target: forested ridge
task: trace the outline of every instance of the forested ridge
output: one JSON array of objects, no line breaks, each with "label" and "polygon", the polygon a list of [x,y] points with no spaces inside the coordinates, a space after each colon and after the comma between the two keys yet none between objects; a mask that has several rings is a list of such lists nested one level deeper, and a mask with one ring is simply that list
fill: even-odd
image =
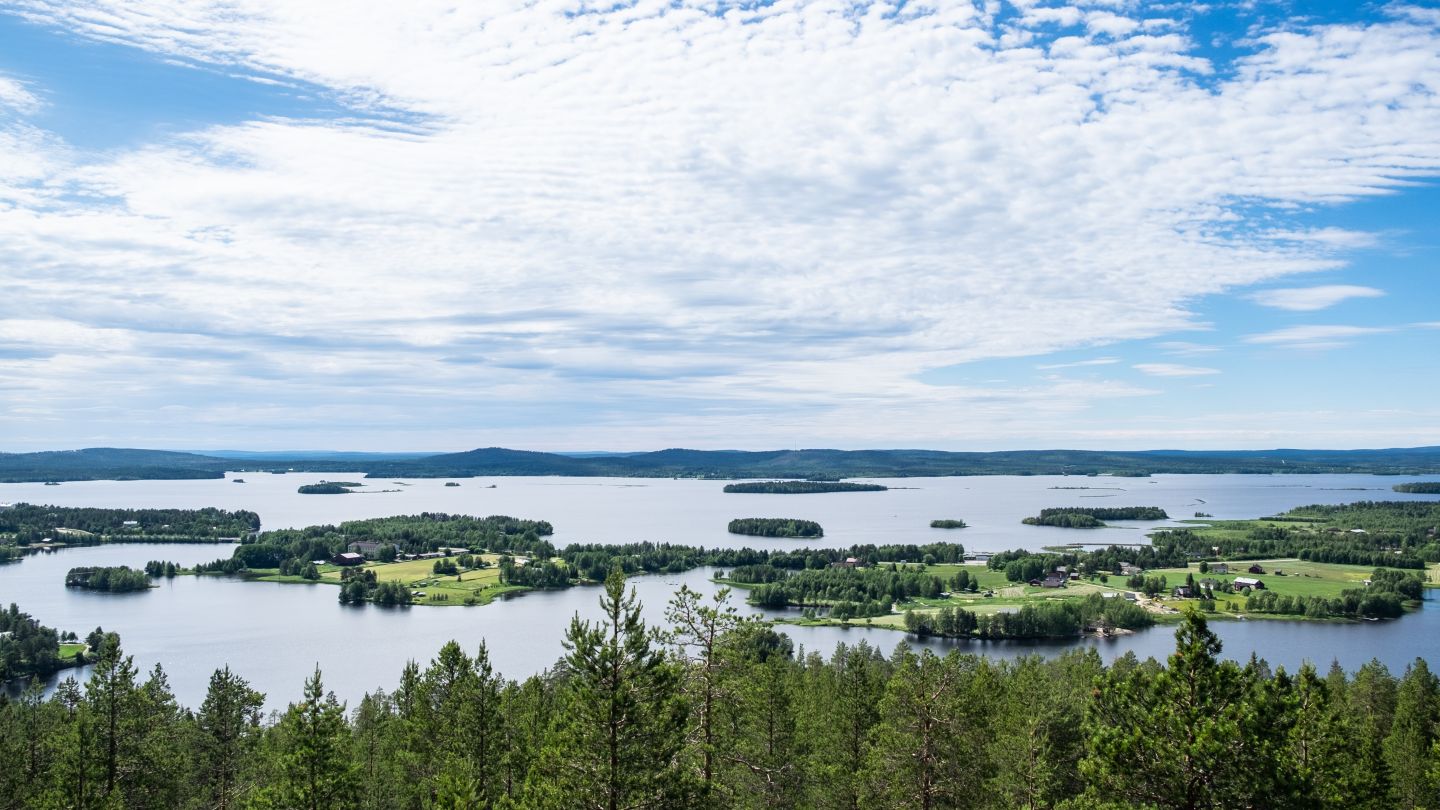
[{"label": "forested ridge", "polygon": [[822,479],[978,475],[1114,475],[1251,473],[1260,474],[1361,473],[1420,475],[1440,472],[1440,447],[1372,450],[1150,451],[1083,451],[1065,450],[958,452],[906,449],[845,451],[826,449],[755,451],[709,451],[674,449],[629,454],[582,457],[492,447],[438,455],[415,454],[402,458],[371,454],[245,454],[229,457],[135,449],[95,448],[71,451],[0,454],[0,481],[59,481],[144,478],[157,479],[218,478],[226,471],[362,472],[371,477],[459,477],[499,475],[527,476],[544,475],[645,477]]},{"label": "forested ridge", "polygon": [[0,700],[0,800],[5,807],[306,808],[927,808],[1118,810],[1122,808],[1422,808],[1440,802],[1440,684],[1422,659],[1399,675],[1374,662],[1356,672],[1274,671],[1256,659],[1244,665],[1219,660],[1220,644],[1199,615],[1190,613],[1176,633],[1176,651],[1164,664],[1127,656],[1106,667],[1093,650],[1004,662],[956,652],[943,657],[901,645],[888,657],[865,644],[800,654],[785,636],[738,616],[722,594],[711,601],[683,588],[669,605],[665,628],[648,628],[618,574],[607,580],[599,622],[574,620],[565,636],[566,655],[547,673],[514,682],[493,671],[485,646],[445,645],[427,665],[406,664],[395,686],[347,706],[326,692],[319,668],[283,713],[262,717],[263,698],[229,668],[216,671],[200,707],[178,707],[161,666],[142,676],[111,635],[98,639],[98,662],[86,683],[66,680],[48,701],[34,689],[18,700]]}]

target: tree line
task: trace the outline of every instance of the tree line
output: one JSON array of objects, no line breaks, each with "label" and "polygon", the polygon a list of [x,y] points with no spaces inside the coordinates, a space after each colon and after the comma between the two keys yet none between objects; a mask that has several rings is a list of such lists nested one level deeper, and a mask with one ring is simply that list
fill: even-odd
[{"label": "tree line", "polygon": [[724,493],[765,494],[807,494],[885,491],[889,489],[884,485],[834,481],[792,480],[776,481],[746,482],[728,484],[723,487]]},{"label": "tree line", "polygon": [[111,593],[141,591],[150,589],[150,578],[145,571],[123,566],[79,567],[68,570],[65,580],[65,586]]},{"label": "tree line", "polygon": [[1348,675],[1336,665],[1323,675],[1308,665],[1293,673],[1219,659],[1220,643],[1198,614],[1186,615],[1167,663],[1124,657],[1106,667],[1093,649],[1005,662],[957,652],[942,656],[901,645],[888,658],[864,643],[798,654],[787,637],[739,616],[722,594],[710,600],[684,589],[670,602],[665,629],[648,627],[618,574],[606,582],[599,621],[574,620],[565,635],[566,654],[551,670],[517,682],[495,673],[483,642],[471,653],[451,641],[427,665],[406,664],[393,690],[370,693],[350,707],[326,691],[319,668],[284,712],[263,717],[264,697],[228,667],[215,671],[200,707],[179,707],[159,666],[143,677],[112,635],[102,641],[96,666],[84,685],[69,679],[46,701],[37,688],[0,706],[0,794],[7,807],[324,808],[900,808],[1119,810],[1123,808],[1421,808],[1440,802],[1440,684],[1422,659],[1397,676],[1375,661]]},{"label": "tree line", "polygon": [[1100,528],[1105,526],[1104,520],[1127,520],[1154,521],[1168,519],[1168,514],[1159,507],[1071,507],[1043,508],[1036,516],[1024,518],[1021,522],[1028,525],[1052,526],[1070,528]]},{"label": "tree line", "polygon": [[802,519],[780,518],[738,518],[730,521],[727,528],[730,533],[755,536],[787,538],[791,537],[808,538],[817,538],[823,536],[823,528],[816,522]]},{"label": "tree line", "polygon": [[[20,503],[0,510],[0,542],[23,546],[36,544],[45,539],[60,540],[72,544],[96,543],[119,537],[128,542],[151,540],[212,542],[227,538],[243,538],[260,529],[260,519],[257,513],[248,510],[196,509],[123,509],[80,507],[66,507]],[[60,529],[71,530],[64,533],[56,533]]]},{"label": "tree line", "polygon": [[980,614],[961,608],[945,607],[934,613],[922,613],[907,609],[904,618],[906,631],[922,637],[997,639],[1040,639],[1073,637],[1090,630],[1104,633],[1117,629],[1140,629],[1154,624],[1153,616],[1141,607],[1123,599],[1103,597],[1096,592],[1082,599],[1049,601],[1024,605],[1018,610],[1006,613]]}]

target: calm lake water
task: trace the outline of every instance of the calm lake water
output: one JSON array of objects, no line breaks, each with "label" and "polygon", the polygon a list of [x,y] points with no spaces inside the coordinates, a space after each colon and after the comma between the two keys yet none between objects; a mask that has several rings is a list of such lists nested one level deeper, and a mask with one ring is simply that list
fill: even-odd
[{"label": "calm lake water", "polygon": [[[555,543],[650,540],[714,546],[803,547],[817,542],[730,537],[723,528],[731,517],[800,517],[820,521],[828,535],[819,544],[955,541],[977,550],[1042,546],[1065,541],[1143,542],[1147,523],[1085,533],[1020,525],[1020,519],[1050,505],[1161,505],[1175,518],[1205,510],[1219,518],[1270,515],[1297,505],[1375,499],[1436,499],[1392,493],[1389,486],[1409,478],[1361,476],[1159,476],[1149,479],[1010,477],[877,480],[900,489],[884,492],[794,496],[722,494],[720,481],[529,478],[465,479],[452,488],[437,480],[368,481],[369,489],[394,488],[400,492],[339,496],[301,496],[295,487],[340,474],[246,475],[245,485],[224,481],[66,483],[62,485],[0,484],[0,503],[21,501],[76,506],[246,508],[259,512],[266,528],[302,526],[358,518],[435,511],[548,519],[556,526]],[[0,604],[15,602],[47,625],[84,634],[98,625],[121,633],[124,647],[144,670],[161,661],[182,704],[198,706],[212,670],[227,663],[268,696],[268,708],[281,708],[299,695],[303,680],[319,663],[328,687],[352,703],[368,690],[393,687],[406,660],[428,661],[443,643],[454,638],[469,650],[486,641],[497,669],[508,677],[523,677],[551,666],[562,655],[561,638],[572,616],[598,615],[598,588],[527,594],[484,607],[398,608],[341,606],[334,586],[252,583],[220,578],[178,577],[140,594],[97,594],[64,588],[64,572],[77,565],[141,565],[149,559],[170,559],[186,566],[230,555],[232,546],[126,544],[43,553],[0,569]],[[1398,671],[1417,655],[1440,663],[1440,610],[1428,604],[1419,612],[1394,622],[1345,625],[1249,621],[1215,622],[1228,656],[1243,660],[1253,653],[1292,670],[1307,659],[1325,667],[1333,658],[1350,670],[1375,657]],[[928,642],[937,652],[955,648],[1004,658],[1095,646],[1107,661],[1126,653],[1163,658],[1172,648],[1172,633],[1164,627],[1115,639],[1060,643]],[[887,652],[906,637],[890,630],[785,627],[796,644],[828,654],[837,643],[865,640]],[[709,571],[633,579],[649,621],[662,622],[664,605],[681,584],[712,593]],[[963,517],[972,527],[957,532],[928,529],[930,519]]]}]

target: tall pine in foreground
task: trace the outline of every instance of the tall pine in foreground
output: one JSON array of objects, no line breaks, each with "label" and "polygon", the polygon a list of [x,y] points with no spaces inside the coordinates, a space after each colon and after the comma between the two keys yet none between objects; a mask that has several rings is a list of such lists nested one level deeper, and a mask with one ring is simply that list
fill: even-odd
[{"label": "tall pine in foreground", "polygon": [[274,806],[303,810],[342,809],[357,807],[360,787],[350,731],[346,722],[344,709],[332,693],[325,693],[319,666],[306,682],[303,701],[291,705],[275,729],[273,762],[277,766],[271,778],[267,797]]},{"label": "tall pine in foreground", "polygon": [[526,784],[526,805],[547,808],[593,808],[597,810],[640,810],[690,807],[694,802],[694,780],[681,761],[687,730],[688,708],[682,694],[682,670],[662,649],[640,618],[640,608],[634,592],[626,593],[623,574],[616,570],[607,577],[600,602],[605,618],[595,623],[574,618],[563,642],[567,653],[562,663],[565,679],[559,713],[547,735],[543,751]]}]

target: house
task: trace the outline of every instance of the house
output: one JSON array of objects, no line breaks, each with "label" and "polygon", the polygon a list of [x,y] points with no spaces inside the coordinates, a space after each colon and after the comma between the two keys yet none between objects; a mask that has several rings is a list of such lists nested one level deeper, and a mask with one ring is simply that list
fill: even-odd
[{"label": "house", "polygon": [[1208,566],[1209,573],[1216,574],[1229,574],[1229,569],[1228,564],[1224,563],[1210,563]]},{"label": "house", "polygon": [[344,552],[334,556],[331,561],[334,564],[340,566],[347,566],[360,565],[366,560],[361,554],[352,552]]},{"label": "house", "polygon": [[1047,588],[1055,588],[1064,587],[1067,580],[1065,575],[1057,572],[1049,575],[1041,582],[1041,586]]},{"label": "house", "polygon": [[1141,573],[1142,569],[1134,564],[1126,562],[1122,562],[1120,565],[1120,573],[1124,576],[1133,576]]},{"label": "house", "polygon": [[1192,588],[1188,586],[1178,586],[1173,589],[1173,596],[1177,598],[1191,598],[1195,595]]},{"label": "house", "polygon": [[1076,581],[1080,580],[1080,573],[1077,571],[1071,571],[1068,578],[1072,581]]},{"label": "house", "polygon": [[384,544],[377,541],[357,541],[350,543],[347,547],[348,551],[363,555],[368,558],[376,556]]},{"label": "house", "polygon": [[1265,569],[1257,563],[1251,565],[1247,570],[1248,573],[1253,574],[1262,575],[1266,573]]},{"label": "house", "polygon": [[1237,577],[1233,580],[1232,587],[1237,591],[1247,587],[1257,590],[1265,589],[1264,582],[1256,578],[1246,577]]},{"label": "house", "polygon": [[122,527],[127,528],[135,528],[139,527],[139,522],[135,520],[127,520],[122,522]]},{"label": "house", "polygon": [[1040,587],[1043,581],[1037,578],[1032,578],[1026,583],[1030,586],[1035,587]]},{"label": "house", "polygon": [[863,567],[863,563],[856,557],[847,557],[845,560],[832,563],[830,567],[835,568],[848,568],[853,569]]},{"label": "house", "polygon": [[1131,601],[1133,602],[1138,601],[1138,594],[1131,592],[1125,592],[1124,597],[1127,601]]}]

